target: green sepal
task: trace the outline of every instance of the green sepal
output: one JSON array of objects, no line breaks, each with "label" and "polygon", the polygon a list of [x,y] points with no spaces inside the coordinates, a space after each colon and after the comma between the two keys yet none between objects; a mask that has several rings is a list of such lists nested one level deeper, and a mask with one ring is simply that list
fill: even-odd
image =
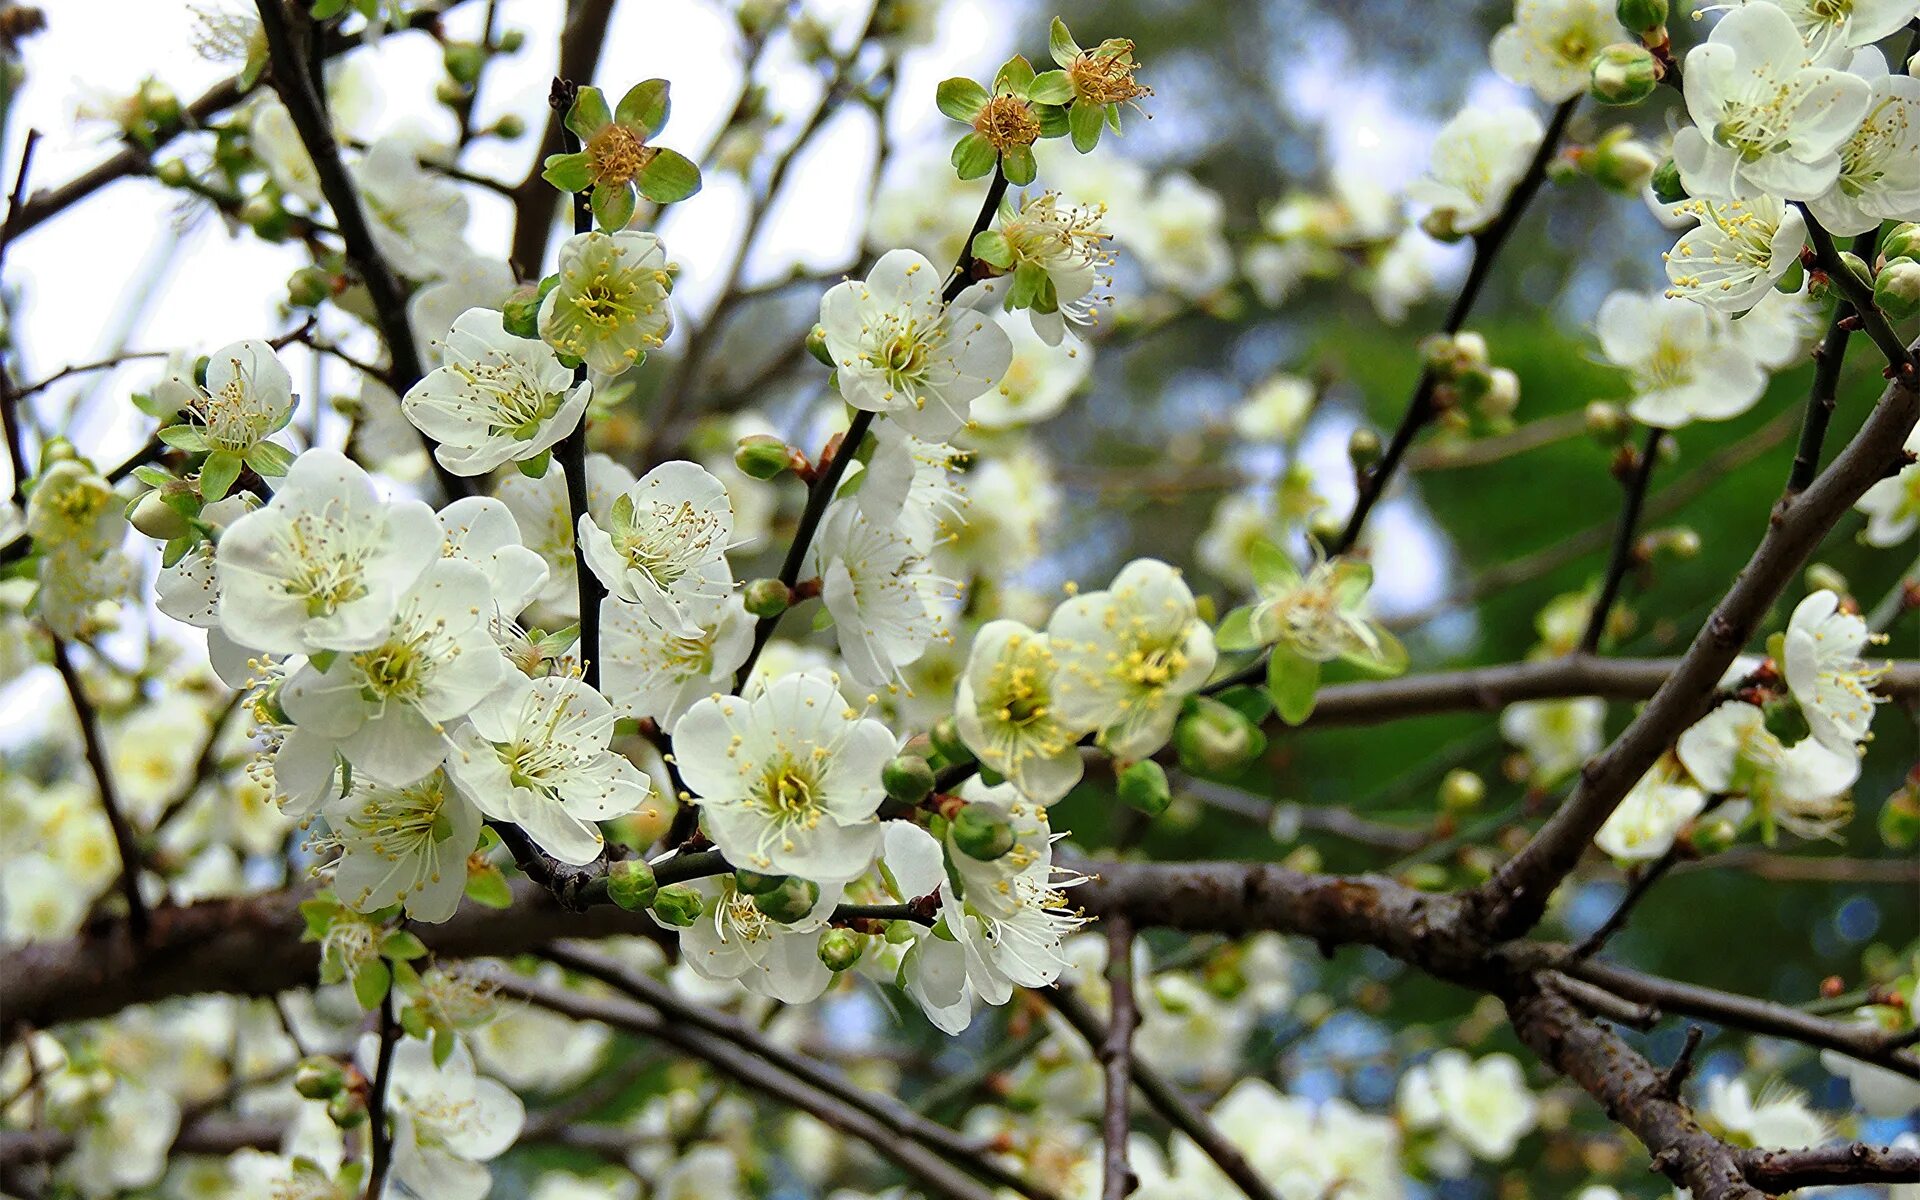
[{"label": "green sepal", "polygon": [[951,162],[962,181],[985,177],[993,170],[997,155],[992,143],[983,135],[977,132],[970,132],[957,141],[951,156]]},{"label": "green sepal", "polygon": [[1318,662],[1301,656],[1286,647],[1276,645],[1271,652],[1268,664],[1267,686],[1278,714],[1286,724],[1296,726],[1306,720],[1313,710],[1320,679],[1321,667]]},{"label": "green sepal", "polygon": [[1069,130],[1075,149],[1081,153],[1090,153],[1099,143],[1105,118],[1105,106],[1077,104],[1067,111]]},{"label": "green sepal", "polygon": [[1376,652],[1348,651],[1341,654],[1342,660],[1368,673],[1381,677],[1391,677],[1400,675],[1406,670],[1409,663],[1409,656],[1404,646],[1396,636],[1376,625],[1372,631],[1378,644]]},{"label": "green sepal", "polygon": [[617,105],[614,116],[620,124],[644,129],[649,137],[659,132],[667,122],[670,110],[669,85],[666,80],[657,78],[643,81],[630,88]]},{"label": "green sepal", "polygon": [[362,965],[352,980],[352,989],[356,999],[362,1009],[371,1010],[378,1007],[387,994],[392,981],[391,972],[384,960],[375,958]]},{"label": "green sepal", "polygon": [[512,890],[504,874],[498,867],[489,865],[476,870],[470,868],[464,894],[479,905],[494,909],[506,909],[513,904]]},{"label": "green sepal", "polygon": [[592,189],[591,206],[596,221],[605,232],[614,233],[624,230],[633,217],[637,204],[633,187],[627,183],[597,185]]},{"label": "green sepal", "polygon": [[1031,64],[1024,56],[1016,55],[1002,65],[995,77],[994,89],[996,93],[1017,95],[1025,98],[1035,78],[1035,72]]},{"label": "green sepal", "polygon": [[611,526],[615,529],[622,530],[629,529],[633,525],[634,509],[634,502],[630,493],[621,493],[612,503],[609,513]]},{"label": "green sepal", "polygon": [[162,468],[150,465],[142,465],[135,468],[132,473],[135,479],[156,490],[164,489],[177,482],[173,476]]},{"label": "green sepal", "polygon": [[1016,186],[1024,186],[1033,182],[1037,174],[1037,164],[1031,146],[1014,146],[1007,149],[1001,159],[1002,171],[1010,183]]},{"label": "green sepal", "polygon": [[1255,635],[1251,625],[1252,606],[1243,606],[1232,610],[1223,617],[1215,630],[1214,641],[1219,650],[1231,652],[1257,649],[1263,644]]},{"label": "green sepal", "polygon": [[535,479],[543,478],[551,463],[552,453],[550,449],[529,458],[515,461],[515,465],[522,475]]},{"label": "green sepal", "polygon": [[592,173],[587,155],[582,152],[549,155],[545,160],[542,178],[562,192],[573,193],[587,190],[592,184]]},{"label": "green sepal", "polygon": [[345,11],[347,4],[347,0],[314,0],[309,15],[313,21],[324,21],[329,20]]},{"label": "green sepal", "polygon": [[1050,55],[1055,63],[1061,67],[1069,66],[1082,52],[1063,20],[1056,16],[1051,22],[1049,45]]},{"label": "green sepal", "polygon": [[169,540],[164,546],[162,560],[162,567],[173,567],[199,544],[201,540],[196,534],[190,533]]},{"label": "green sepal", "polygon": [[1069,108],[1053,104],[1033,104],[1033,112],[1039,121],[1041,139],[1053,139],[1065,136],[1070,132]]},{"label": "green sepal", "polygon": [[157,431],[156,436],[162,443],[174,448],[193,453],[207,452],[210,448],[203,430],[193,425],[180,424],[166,427]]},{"label": "green sepal", "polygon": [[399,1023],[402,1029],[407,1035],[417,1039],[426,1039],[431,1033],[430,1018],[424,1009],[416,1005],[410,1005],[399,1014]]},{"label": "green sepal", "polygon": [[380,944],[380,952],[383,957],[400,961],[404,961],[425,956],[428,952],[427,948],[417,936],[407,930],[397,929],[386,934]]},{"label": "green sepal", "polygon": [[943,80],[936,89],[936,104],[941,113],[956,121],[971,123],[990,100],[990,94],[977,82],[969,78],[957,77]]},{"label": "green sepal", "polygon": [[1035,103],[1054,105],[1065,105],[1074,99],[1073,86],[1065,70],[1051,70],[1035,76],[1027,91],[1028,99]]},{"label": "green sepal", "polygon": [[284,447],[275,443],[262,441],[250,448],[244,458],[245,464],[261,476],[268,478],[284,477],[292,464],[294,455]]},{"label": "green sepal", "polygon": [[564,120],[565,126],[584,142],[612,122],[612,114],[600,89],[592,86],[583,86],[577,89],[575,99]]},{"label": "green sepal", "polygon": [[1011,268],[1013,263],[1013,251],[1004,234],[996,230],[984,230],[974,238],[971,249],[972,256],[1003,271]]},{"label": "green sepal", "polygon": [[243,466],[240,456],[227,451],[213,451],[208,454],[202,465],[199,477],[199,491],[204,500],[211,503],[224,497],[237,479]]},{"label": "green sepal", "polygon": [[445,1025],[434,1030],[432,1040],[432,1056],[436,1068],[443,1066],[456,1047],[456,1038],[453,1030]]},{"label": "green sepal", "polygon": [[338,651],[332,650],[312,652],[308,657],[309,664],[316,670],[323,673],[330,669],[338,657]]},{"label": "green sepal", "polygon": [[1238,712],[1256,727],[1274,712],[1271,696],[1262,688],[1247,686],[1235,686],[1221,691],[1212,698]]},{"label": "green sepal", "polygon": [[1007,307],[1014,310],[1032,307],[1047,280],[1046,271],[1036,263],[1026,262],[1015,269],[1012,275],[1012,284],[1008,292]]},{"label": "green sepal", "polygon": [[700,170],[694,162],[679,152],[661,147],[654,156],[638,173],[636,180],[641,193],[656,204],[668,204],[686,200],[700,190],[702,183]]}]

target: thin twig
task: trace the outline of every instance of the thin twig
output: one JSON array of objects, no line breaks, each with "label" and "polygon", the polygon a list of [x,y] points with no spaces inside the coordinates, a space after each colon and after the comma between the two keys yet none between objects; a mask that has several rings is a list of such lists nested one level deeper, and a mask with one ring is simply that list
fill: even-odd
[{"label": "thin twig", "polygon": [[81,731],[85,756],[95,781],[101,804],[107,818],[121,863],[118,885],[128,906],[128,928],[136,944],[145,942],[150,926],[150,918],[139,888],[140,857],[131,827],[126,818],[109,766],[109,756],[100,732],[97,713],[74,666],[66,638],[50,635],[53,662],[66,687]]},{"label": "thin twig", "polygon": [[1792,201],[1805,215],[1809,239],[1819,265],[1855,310],[1854,315],[1863,331],[1872,339],[1887,359],[1890,377],[1913,382],[1916,373],[1913,354],[1874,303],[1872,288],[1853,274],[1843,260],[1831,236],[1802,201]]},{"label": "thin twig", "polygon": [[[1826,333],[1814,352],[1815,372],[1808,398],[1799,440],[1787,483],[1788,492],[1797,493],[1810,484],[1817,473],[1826,435],[1837,404],[1838,385],[1853,327],[1854,305],[1843,297],[1837,303]],[[1878,237],[1878,228],[1856,237],[1851,250],[1863,258],[1870,258]]]},{"label": "thin twig", "polygon": [[1131,1086],[1133,1070],[1132,1038],[1140,1019],[1134,995],[1132,963],[1133,931],[1128,919],[1121,917],[1107,920],[1107,979],[1110,996],[1110,1013],[1106,1035],[1099,1044],[1098,1053],[1104,1069],[1105,1089],[1102,1125],[1103,1172],[1102,1200],[1124,1200],[1137,1183],[1128,1161]]},{"label": "thin twig", "polygon": [[387,1124],[392,1065],[401,1030],[393,1010],[393,997],[390,989],[380,1004],[378,1030],[379,1042],[374,1076],[371,1082],[367,1102],[370,1142],[370,1164],[364,1200],[381,1200],[392,1158],[392,1139]]},{"label": "thin twig", "polygon": [[1665,430],[1651,426],[1637,457],[1624,481],[1624,498],[1608,563],[1604,572],[1601,589],[1595,600],[1580,642],[1580,652],[1590,654],[1597,652],[1627,572],[1633,565],[1640,518]]}]

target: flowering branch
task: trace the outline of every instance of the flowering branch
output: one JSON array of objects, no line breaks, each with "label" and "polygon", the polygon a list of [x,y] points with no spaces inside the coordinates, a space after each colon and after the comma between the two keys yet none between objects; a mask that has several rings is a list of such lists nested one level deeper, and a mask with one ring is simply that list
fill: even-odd
[{"label": "flowering branch", "polygon": [[[546,156],[564,151],[565,108],[550,108],[547,122],[527,176],[513,190],[514,226],[510,259],[516,274],[523,278],[539,276],[552,233],[557,195],[542,173]],[[566,19],[560,35],[556,77],[569,80],[590,79],[596,72],[614,7],[614,0],[569,0]]]},{"label": "flowering branch", "polygon": [[1853,309],[1853,316],[1863,330],[1876,344],[1887,359],[1890,377],[1914,382],[1915,364],[1913,351],[1904,343],[1875,303],[1872,289],[1857,276],[1842,258],[1831,236],[1801,201],[1794,204],[1805,213],[1809,241],[1819,264]]}]

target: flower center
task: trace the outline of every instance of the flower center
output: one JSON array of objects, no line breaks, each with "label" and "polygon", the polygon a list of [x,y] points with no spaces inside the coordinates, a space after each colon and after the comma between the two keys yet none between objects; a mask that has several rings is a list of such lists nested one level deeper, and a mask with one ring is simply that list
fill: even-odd
[{"label": "flower center", "polygon": [[1095,48],[1082,51],[1067,68],[1069,79],[1077,96],[1092,104],[1101,105],[1127,102],[1152,93],[1151,89],[1137,83],[1133,76],[1139,65],[1134,56],[1134,42],[1123,39],[1112,39]]},{"label": "flower center", "polygon": [[1032,145],[1039,138],[1041,130],[1040,123],[1030,103],[1021,97],[1010,95],[995,95],[981,110],[974,120],[974,129],[983,136],[999,151]]},{"label": "flower center", "polygon": [[627,126],[616,123],[608,125],[590,139],[585,148],[594,182],[599,185],[623,185],[628,183],[657,155],[658,150],[645,144],[643,137]]},{"label": "flower center", "polygon": [[783,760],[769,769],[762,781],[762,806],[772,815],[778,818],[812,818],[818,813],[819,804],[815,791],[818,782],[791,760]]}]

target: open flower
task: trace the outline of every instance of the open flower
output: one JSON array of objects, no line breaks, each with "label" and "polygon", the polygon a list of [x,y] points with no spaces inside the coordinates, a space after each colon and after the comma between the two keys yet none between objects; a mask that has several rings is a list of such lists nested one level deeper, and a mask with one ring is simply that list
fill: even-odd
[{"label": "open flower", "polygon": [[1490,46],[1490,60],[1497,73],[1514,82],[1530,88],[1543,99],[1556,104],[1588,90],[1592,58],[1604,47],[1619,40],[1623,34],[1612,0],[1517,0],[1512,21],[1495,35]]},{"label": "open flower", "polygon": [[1596,846],[1621,863],[1646,862],[1662,858],[1671,849],[1680,831],[1706,808],[1708,795],[1685,781],[1670,759],[1664,759],[1637,782],[1607,819],[1593,840]]},{"label": "open flower", "polygon": [[1821,61],[1832,59],[1842,50],[1869,46],[1894,33],[1915,16],[1912,0],[1793,0],[1766,0],[1786,13],[1807,46],[1812,57]]},{"label": "open flower", "polygon": [[[576,526],[568,501],[565,469],[556,462],[538,480],[514,471],[499,481],[498,496],[514,517],[524,545],[545,560],[548,571],[544,585],[536,592],[537,613],[563,622],[578,618]],[[603,453],[590,453],[586,462],[588,512],[598,520],[605,520],[615,499],[636,483],[632,473]]]},{"label": "open flower", "polygon": [[[996,161],[1010,183],[1021,187],[1033,181],[1037,168],[1031,146],[1048,132],[1048,124],[1061,115],[1058,107],[1074,99],[1075,93],[1067,72],[1056,70],[1037,75],[1025,57],[1017,56],[1008,60],[997,73],[992,93],[969,78],[951,78],[940,83],[936,102],[942,114],[972,127],[955,145],[951,161],[961,180],[979,178],[993,171]],[[1063,118],[1051,135],[1065,132]]]},{"label": "open flower", "polygon": [[455,183],[420,166],[411,147],[390,136],[371,147],[357,164],[354,174],[378,249],[397,272],[412,280],[432,280],[473,255],[464,237],[469,203]]},{"label": "open flower", "polygon": [[[1910,462],[1894,475],[1878,481],[1864,493],[1856,503],[1856,508],[1867,515],[1867,524],[1861,535],[1863,541],[1877,547],[1892,547],[1908,541],[1920,527],[1920,463]],[[1909,457],[1920,457],[1920,426],[1906,437],[1904,448]]]},{"label": "open flower", "polygon": [[1861,659],[1860,652],[1872,638],[1866,623],[1855,613],[1840,610],[1838,596],[1826,589],[1809,594],[1794,608],[1784,639],[1784,670],[1790,692],[1818,742],[1836,752],[1851,755],[1856,745],[1867,737],[1877,703],[1882,701],[1871,689],[1888,668],[1886,664],[1872,665]]},{"label": "open flower", "polygon": [[236,519],[219,540],[215,558],[222,630],[237,643],[274,653],[366,650],[386,636],[397,601],[433,559],[422,551],[441,542],[441,530],[432,508],[416,500],[380,500],[369,476],[346,456],[329,449],[310,449],[298,457],[268,505]]},{"label": "open flower", "polygon": [[548,570],[545,559],[522,543],[516,519],[503,501],[490,497],[474,496],[461,498],[441,509],[438,515],[443,531],[442,556],[472,563],[486,575],[494,601],[495,616],[502,621],[511,621],[519,615],[547,584]]},{"label": "open flower", "polygon": [[896,740],[886,726],[847,707],[831,674],[808,671],[775,680],[751,701],[732,696],[710,697],[695,704],[673,729],[677,762],[709,834],[731,863],[767,872],[797,875],[823,885],[850,880],[865,871],[879,850],[881,830],[875,814],[884,795],[880,767],[895,753]]},{"label": "open flower", "polygon": [[794,923],[780,923],[765,913],[749,894],[739,891],[731,874],[697,879],[688,883],[704,900],[701,919],[679,932],[681,958],[699,977],[716,980],[735,980],[752,992],[789,1004],[806,1003],[818,998],[834,977],[819,957],[820,938],[843,893],[840,884],[824,885],[810,911]]},{"label": "open flower", "polygon": [[611,113],[600,88],[580,86],[564,123],[581,140],[581,151],[548,156],[544,164],[543,177],[564,192],[591,191],[591,206],[601,228],[613,233],[630,223],[636,208],[635,191],[657,205],[688,199],[701,188],[699,167],[679,152],[649,144],[665,125],[670,109],[668,81],[653,78],[634,85]]},{"label": "open flower", "polygon": [[506,333],[499,311],[474,307],[457,318],[444,345],[443,363],[410,388],[400,401],[408,420],[437,443],[433,454],[449,471],[462,476],[481,475],[507,462],[536,461],[580,424],[592,390],[586,382],[574,384],[573,374],[544,342]]},{"label": "open flower", "polygon": [[611,596],[603,602],[601,688],[620,714],[636,718],[651,718],[669,732],[695,700],[730,690],[734,674],[752,650],[754,624],[739,596],[733,594],[696,623],[697,631],[689,635],[660,624],[641,606]]},{"label": "open flower", "polygon": [[910,433],[933,440],[945,439],[967,423],[971,401],[995,385],[1008,369],[1012,350],[1004,330],[972,309],[950,308],[942,299],[941,275],[924,256],[909,250],[893,250],[880,257],[864,282],[848,280],[834,286],[822,297],[820,322],[843,398],[857,409],[888,414]]},{"label": "open flower", "polygon": [[1807,839],[1830,836],[1845,825],[1852,813],[1847,793],[1858,777],[1860,765],[1856,750],[1835,751],[1810,736],[1789,747],[1766,727],[1764,711],[1744,701],[1727,701],[1680,735],[1676,754],[1694,781],[1708,792],[1743,796],[1751,800],[1760,819],[1764,838],[1771,843],[1777,825]]},{"label": "open flower", "polygon": [[1195,599],[1177,570],[1153,559],[1138,559],[1122,568],[1107,590],[1081,594],[1061,604],[1050,619],[1047,634],[1060,671],[1075,683],[1061,693],[1059,709],[1070,724],[1099,730],[1102,745],[1123,761],[1145,757],[1166,744],[1185,698],[1205,683],[1217,660],[1211,628],[1198,617]]},{"label": "open flower", "polygon": [[642,606],[661,627],[690,637],[699,634],[700,623],[733,592],[734,580],[725,556],[734,535],[731,501],[722,482],[697,464],[675,460],[655,468],[612,503],[604,528],[591,513],[581,515],[580,530],[588,565],[611,594]]},{"label": "open flower", "polygon": [[[1152,89],[1137,82],[1134,77],[1139,65],[1131,39],[1108,38],[1091,48],[1080,48],[1063,21],[1055,17],[1050,26],[1050,56],[1063,71],[1071,90],[1071,104],[1067,112],[1068,129],[1076,150],[1086,154],[1096,147],[1104,125],[1120,133],[1120,107],[1153,94]],[[1048,95],[1054,91],[1049,81]]]},{"label": "open flower", "polygon": [[1503,737],[1523,751],[1532,765],[1534,784],[1545,787],[1572,773],[1602,748],[1606,703],[1594,696],[1516,702],[1504,708],[1498,722]]},{"label": "open flower", "polygon": [[[1484,1161],[1498,1163],[1510,1159],[1520,1140],[1538,1123],[1539,1103],[1526,1084],[1519,1062],[1507,1054],[1493,1054],[1474,1062],[1462,1051],[1446,1048],[1402,1076],[1397,1103],[1403,1121],[1414,1130],[1432,1130]],[[1439,1155],[1435,1165],[1444,1175],[1465,1175],[1467,1164],[1459,1153]]]},{"label": "open flower", "polygon": [[904,667],[916,661],[933,641],[951,639],[947,626],[947,602],[959,598],[958,584],[935,573],[929,559],[932,536],[924,521],[908,520],[895,525],[868,518],[856,497],[831,504],[812,546],[813,568],[822,581],[822,599],[834,622],[841,654],[853,679],[868,687],[897,685]]},{"label": "open flower", "polygon": [[1476,106],[1467,108],[1450,120],[1436,136],[1427,173],[1407,187],[1407,199],[1429,209],[1423,225],[1432,236],[1448,240],[1474,233],[1491,223],[1506,204],[1509,193],[1525,172],[1545,133],[1539,119],[1529,110],[1516,107],[1494,108]]},{"label": "open flower", "polygon": [[1041,804],[1050,804],[1065,796],[1081,778],[1083,769],[1076,742],[1090,727],[1072,723],[1063,711],[1062,696],[1078,684],[1062,674],[1049,638],[1016,621],[1003,619],[989,622],[977,631],[967,667],[955,694],[955,721],[962,740],[986,765],[1012,782],[1025,796]]},{"label": "open flower", "polygon": [[[481,1200],[491,1189],[492,1179],[486,1163],[513,1145],[525,1121],[524,1106],[516,1095],[498,1082],[477,1075],[470,1051],[458,1041],[445,1061],[437,1064],[432,1046],[425,1041],[406,1037],[394,1048],[389,1077],[388,1107],[393,1125],[391,1178],[410,1194],[455,1200]],[[361,1038],[356,1057],[361,1070],[369,1079],[375,1075],[380,1039],[369,1033]]]},{"label": "open flower", "polygon": [[1675,206],[1675,212],[1698,221],[1664,258],[1671,287],[1667,295],[1680,296],[1731,315],[1751,308],[1772,289],[1775,282],[1797,263],[1806,235],[1805,219],[1798,208],[1763,194],[1750,199],[1691,198]]},{"label": "open flower", "polygon": [[662,242],[652,233],[623,232],[609,233],[591,232],[572,236],[560,245],[557,282],[541,304],[537,325],[542,338],[557,351],[585,361],[589,367],[606,375],[619,375],[645,358],[649,350],[662,345],[673,324],[668,300],[673,280]]},{"label": "open flower", "polygon": [[265,341],[250,339],[225,346],[209,357],[204,388],[170,376],[156,391],[156,399],[188,417],[188,424],[171,426],[159,432],[160,439],[175,448],[209,455],[201,473],[201,495],[209,502],[223,498],[244,463],[265,477],[284,476],[293,456],[282,447],[264,441],[289,423],[295,405],[290,374]]},{"label": "open flower", "polygon": [[1829,1124],[1810,1108],[1806,1094],[1778,1082],[1764,1087],[1756,1098],[1746,1080],[1718,1075],[1707,1082],[1706,1116],[1721,1128],[1728,1140],[1739,1146],[1772,1149],[1799,1149],[1819,1144],[1829,1137]]},{"label": "open flower", "polygon": [[417,780],[441,764],[448,748],[448,723],[468,713],[499,684],[509,668],[491,634],[492,597],[484,573],[470,562],[437,558],[400,599],[385,630],[370,646],[332,655],[325,665],[310,661],[289,679],[281,694],[282,706],[297,726],[335,741],[356,772],[396,786]]},{"label": "open flower", "polygon": [[1871,92],[1865,117],[1839,149],[1840,168],[1832,187],[1809,202],[1809,210],[1825,229],[1836,235],[1855,235],[1877,228],[1884,219],[1904,220],[1920,214],[1920,82],[1907,73],[1890,74],[1883,54],[1870,46],[1855,53],[1849,70],[1869,83]]},{"label": "open flower", "polygon": [[1034,331],[1050,345],[1059,346],[1069,323],[1085,326],[1094,320],[1094,287],[1101,279],[1097,271],[1113,262],[1112,253],[1103,247],[1108,237],[1105,206],[1065,206],[1052,191],[1025,200],[1018,211],[1003,205],[998,228],[983,231],[973,240],[972,257],[990,265],[1007,277],[979,285],[1003,292],[1007,310],[1027,309]]},{"label": "open flower", "polygon": [[415,920],[437,923],[452,917],[467,883],[467,859],[479,843],[481,813],[438,772],[396,788],[358,776],[346,794],[332,799],[325,808],[328,825],[342,852],[334,867],[333,886],[341,902],[357,912],[370,912],[398,904]]},{"label": "open flower", "polygon": [[594,861],[605,843],[596,823],[635,812],[652,794],[648,777],[624,757],[610,750],[614,721],[613,707],[592,686],[566,675],[529,680],[516,676],[477,705],[455,735],[446,769],[454,782],[486,816],[520,825],[541,848],[563,862],[579,865]]},{"label": "open flower", "polygon": [[1730,198],[1769,194],[1784,199],[1813,200],[1833,186],[1841,167],[1839,150],[1858,127],[1868,108],[1871,89],[1864,80],[1831,66],[1818,66],[1787,13],[1771,3],[1752,3],[1732,10],[1719,21],[1707,42],[1694,47],[1686,56],[1683,89],[1693,126],[1681,129],[1674,137],[1673,158],[1691,195]]},{"label": "open flower", "polygon": [[1616,291],[1601,304],[1595,327],[1605,358],[1628,372],[1634,394],[1627,411],[1639,422],[1671,430],[1698,420],[1725,420],[1744,413],[1758,401],[1766,386],[1766,374],[1741,342],[1732,335],[1725,316],[1696,303],[1656,294]]}]

